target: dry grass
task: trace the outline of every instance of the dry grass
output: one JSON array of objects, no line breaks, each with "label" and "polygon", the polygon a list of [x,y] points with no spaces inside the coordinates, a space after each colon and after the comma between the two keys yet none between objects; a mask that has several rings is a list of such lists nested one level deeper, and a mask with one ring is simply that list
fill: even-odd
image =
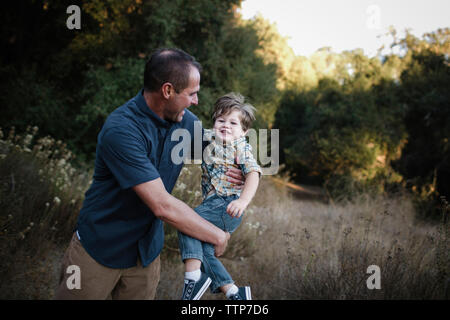
[{"label": "dry grass", "polygon": [[16,134],[12,128],[6,137],[0,128],[0,208],[0,279],[0,299],[47,299],[53,295],[54,281],[57,277],[57,263],[54,257],[59,257],[61,249],[58,243],[68,243],[89,182],[90,173],[83,170],[76,169],[70,164],[74,156],[68,149],[65,144],[50,137],[36,138],[37,128],[30,128],[23,134]]},{"label": "dry grass", "polygon": [[[450,229],[447,220],[438,225],[425,224],[417,220],[411,200],[407,196],[385,197],[362,196],[348,203],[326,203],[296,198],[285,189],[273,183],[270,178],[264,177],[254,201],[246,212],[242,224],[233,235],[222,261],[239,285],[250,285],[255,299],[449,299],[450,259]],[[0,144],[2,189],[2,203],[6,205],[0,215],[0,236],[1,258],[0,290],[2,299],[51,299],[57,282],[61,259],[70,237],[87,184],[69,166],[61,167],[61,157],[54,153],[62,146],[47,146],[43,173],[41,165],[26,156],[34,152],[14,140],[14,135]],[[157,294],[157,299],[180,299],[183,280],[183,266],[177,251],[178,243],[175,231],[166,225],[166,241],[162,256],[162,272]],[[193,207],[201,203],[199,167],[187,167],[181,175],[173,194]],[[366,281],[370,275],[366,273],[369,265],[378,265],[381,271],[381,289],[368,290]],[[214,295],[208,292],[203,299],[223,299],[222,295]],[[449,206],[443,198],[443,213],[448,216]],[[56,170],[60,173],[68,172],[73,174],[50,175],[48,170]],[[36,143],[37,146],[56,142],[49,140]],[[55,188],[57,180],[65,183]],[[64,188],[67,182],[72,187]],[[10,179],[13,172],[15,180]]]},{"label": "dry grass", "polygon": [[[261,183],[258,193],[242,224],[233,236],[226,253],[222,261],[239,285],[250,285],[256,299],[449,299],[450,242],[449,223],[438,226],[426,224],[416,220],[412,202],[407,196],[385,197],[375,197],[361,196],[352,202],[331,204],[314,201],[299,200],[285,190],[278,187],[268,178],[264,178]],[[163,268],[158,293],[159,299],[179,299],[181,292],[183,266],[173,248],[164,251]],[[366,269],[371,265],[378,265],[381,271],[381,289],[368,289],[366,282],[370,275]],[[203,299],[223,299],[222,295],[208,294]]]}]

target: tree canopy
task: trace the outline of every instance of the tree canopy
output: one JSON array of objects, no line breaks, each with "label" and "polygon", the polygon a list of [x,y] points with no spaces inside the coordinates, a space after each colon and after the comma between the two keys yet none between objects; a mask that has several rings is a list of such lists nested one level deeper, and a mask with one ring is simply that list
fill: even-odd
[{"label": "tree canopy", "polygon": [[[449,196],[450,167],[449,154],[450,112],[449,89],[449,29],[441,29],[418,38],[409,33],[401,40],[392,28],[393,47],[401,54],[390,53],[369,58],[360,50],[336,53],[327,47],[319,49],[311,57],[296,56],[276,27],[260,16],[245,21],[239,14],[240,0],[156,0],[46,1],[24,0],[11,3],[0,12],[3,23],[0,38],[3,50],[0,54],[0,102],[3,112],[0,122],[2,128],[15,126],[18,132],[33,124],[40,128],[39,132],[64,140],[83,159],[92,160],[95,153],[96,137],[109,113],[135,95],[142,86],[144,65],[150,52],[159,47],[178,47],[195,56],[203,67],[199,105],[193,110],[207,126],[212,125],[210,115],[214,100],[228,91],[240,91],[257,109],[256,128],[280,128],[281,159],[293,179],[298,182],[322,185],[334,196],[349,195],[355,190],[387,192],[405,188],[415,194],[424,212],[436,212],[439,196]],[[67,7],[73,3],[81,8],[81,30],[70,30],[66,27]]]}]

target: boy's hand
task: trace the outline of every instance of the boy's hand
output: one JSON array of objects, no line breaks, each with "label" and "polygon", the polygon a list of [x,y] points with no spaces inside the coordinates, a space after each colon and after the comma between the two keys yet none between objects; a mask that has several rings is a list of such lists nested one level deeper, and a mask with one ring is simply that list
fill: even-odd
[{"label": "boy's hand", "polygon": [[229,204],[227,207],[227,213],[231,216],[237,218],[238,218],[241,216],[248,205],[248,202],[243,199],[239,198],[239,199],[233,201],[229,203]]}]

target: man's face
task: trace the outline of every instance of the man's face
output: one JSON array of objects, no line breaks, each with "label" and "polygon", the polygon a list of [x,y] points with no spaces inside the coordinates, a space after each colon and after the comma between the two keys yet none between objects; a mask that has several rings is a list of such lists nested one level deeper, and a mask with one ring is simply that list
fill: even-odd
[{"label": "man's face", "polygon": [[198,93],[200,89],[200,75],[198,71],[195,67],[191,67],[189,82],[188,87],[183,90],[179,94],[173,91],[173,95],[169,98],[168,104],[165,110],[164,115],[164,119],[169,121],[176,122],[181,122],[186,109],[192,105],[198,105]]}]

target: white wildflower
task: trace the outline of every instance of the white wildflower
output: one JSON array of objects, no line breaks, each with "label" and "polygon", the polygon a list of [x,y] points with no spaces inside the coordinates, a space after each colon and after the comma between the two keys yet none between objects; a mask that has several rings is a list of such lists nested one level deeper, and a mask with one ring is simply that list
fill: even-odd
[{"label": "white wildflower", "polygon": [[30,134],[27,134],[24,139],[23,142],[23,144],[25,147],[29,145],[31,142],[33,138],[34,137]]},{"label": "white wildflower", "polygon": [[56,204],[60,204],[61,202],[61,201],[56,195],[53,200]]}]

